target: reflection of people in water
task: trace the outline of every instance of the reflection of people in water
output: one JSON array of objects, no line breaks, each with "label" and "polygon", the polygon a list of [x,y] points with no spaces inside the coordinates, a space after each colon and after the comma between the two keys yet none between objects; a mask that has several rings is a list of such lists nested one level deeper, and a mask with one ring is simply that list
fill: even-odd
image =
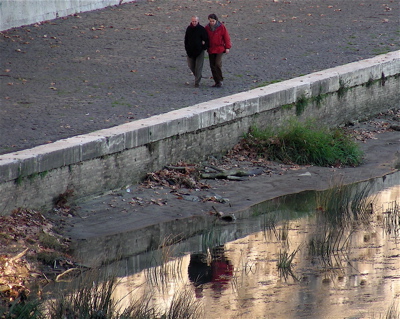
[{"label": "reflection of people in water", "polygon": [[188,269],[188,273],[190,281],[193,282],[194,286],[196,287],[201,285],[205,283],[211,282],[212,278],[211,268],[212,267],[207,264],[207,258],[206,254],[192,254],[190,257],[190,261]]},{"label": "reflection of people in water", "polygon": [[211,288],[215,293],[214,297],[219,297],[231,279],[233,274],[233,266],[229,260],[225,257],[224,246],[219,246],[211,249],[211,262],[207,262],[207,254],[192,254],[190,260],[188,271],[189,278],[193,283],[195,287],[196,297],[200,298],[202,297],[203,285],[207,283],[212,283]]}]

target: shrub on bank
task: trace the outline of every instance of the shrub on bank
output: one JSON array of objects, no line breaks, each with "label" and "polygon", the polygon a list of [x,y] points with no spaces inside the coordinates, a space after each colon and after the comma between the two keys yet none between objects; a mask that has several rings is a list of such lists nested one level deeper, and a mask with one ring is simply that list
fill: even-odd
[{"label": "shrub on bank", "polygon": [[304,123],[294,120],[290,120],[283,126],[277,129],[252,127],[250,131],[244,137],[242,143],[242,147],[255,151],[258,156],[261,156],[269,160],[280,161],[284,163],[293,163],[303,165],[307,164],[321,166],[356,166],[360,164],[362,160],[362,152],[354,140],[342,130],[338,128],[332,129],[319,125],[314,121],[308,121]]}]

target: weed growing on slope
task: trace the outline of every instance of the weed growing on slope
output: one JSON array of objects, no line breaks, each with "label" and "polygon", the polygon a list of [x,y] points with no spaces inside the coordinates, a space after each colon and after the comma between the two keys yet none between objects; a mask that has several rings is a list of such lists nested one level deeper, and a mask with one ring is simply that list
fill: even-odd
[{"label": "weed growing on slope", "polygon": [[362,159],[362,153],[355,141],[343,131],[339,129],[330,129],[310,120],[304,123],[295,120],[291,120],[278,129],[252,127],[241,143],[243,148],[254,151],[258,156],[263,157],[269,160],[275,160],[287,163],[295,163],[300,165],[335,166],[356,166],[360,164]]}]

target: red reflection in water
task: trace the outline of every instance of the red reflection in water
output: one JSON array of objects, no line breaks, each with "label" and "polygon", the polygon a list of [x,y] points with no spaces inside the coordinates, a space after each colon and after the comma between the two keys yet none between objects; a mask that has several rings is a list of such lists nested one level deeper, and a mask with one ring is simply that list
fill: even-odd
[{"label": "red reflection in water", "polygon": [[211,288],[214,291],[213,298],[219,298],[223,290],[225,290],[233,275],[233,266],[229,259],[225,255],[224,246],[219,246],[211,249],[211,260],[208,261],[207,254],[192,254],[190,260],[188,270],[189,278],[194,285],[197,298],[203,298],[203,284],[212,283]]}]

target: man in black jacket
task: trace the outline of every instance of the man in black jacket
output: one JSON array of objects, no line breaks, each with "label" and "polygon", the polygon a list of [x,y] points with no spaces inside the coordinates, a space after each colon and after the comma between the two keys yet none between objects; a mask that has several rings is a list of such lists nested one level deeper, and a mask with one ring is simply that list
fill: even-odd
[{"label": "man in black jacket", "polygon": [[204,27],[199,24],[199,18],[196,16],[192,16],[190,25],[189,25],[186,30],[184,42],[187,55],[187,59],[188,65],[190,69],[193,73],[195,77],[195,87],[199,87],[200,82],[202,77],[202,73],[204,58],[204,52],[208,47],[209,42],[207,33]]}]

